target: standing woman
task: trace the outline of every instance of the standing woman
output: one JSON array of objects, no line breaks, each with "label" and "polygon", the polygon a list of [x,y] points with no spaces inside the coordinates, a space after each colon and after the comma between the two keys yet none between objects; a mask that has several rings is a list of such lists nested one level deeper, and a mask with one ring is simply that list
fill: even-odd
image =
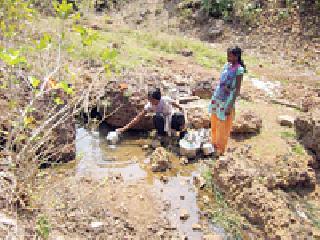
[{"label": "standing woman", "polygon": [[234,118],[235,114],[235,102],[237,97],[240,93],[241,84],[245,67],[241,55],[242,51],[239,47],[235,47],[227,49],[227,57],[228,63],[225,64],[220,77],[220,81],[217,85],[213,93],[209,107],[209,111],[211,115],[212,142],[215,147],[218,156],[224,153],[226,149],[232,126],[232,122]]}]

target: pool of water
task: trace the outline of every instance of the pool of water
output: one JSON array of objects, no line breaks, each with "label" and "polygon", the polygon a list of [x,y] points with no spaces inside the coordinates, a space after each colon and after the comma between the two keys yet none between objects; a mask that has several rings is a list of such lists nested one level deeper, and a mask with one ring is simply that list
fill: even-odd
[{"label": "pool of water", "polygon": [[[80,127],[77,130],[77,155],[81,158],[77,161],[76,170],[77,176],[85,176],[97,179],[102,179],[111,175],[117,174],[121,175],[124,181],[130,182],[138,180],[143,181],[147,184],[151,185],[153,190],[160,195],[162,199],[170,203],[170,208],[168,212],[168,217],[181,233],[185,234],[190,239],[201,239],[202,235],[202,231],[193,231],[192,225],[200,222],[200,210],[196,187],[193,185],[193,178],[200,175],[201,163],[196,162],[188,165],[180,165],[179,157],[173,154],[172,169],[164,173],[153,173],[150,169],[148,158],[153,150],[143,150],[142,146],[151,144],[152,139],[145,133],[135,132],[126,134],[117,146],[111,146],[107,144],[106,137],[109,130],[107,126],[102,125],[99,130],[90,130]],[[180,220],[180,213],[182,209],[186,209],[191,217],[184,221]],[[159,180],[165,176],[167,178],[166,182]]]}]

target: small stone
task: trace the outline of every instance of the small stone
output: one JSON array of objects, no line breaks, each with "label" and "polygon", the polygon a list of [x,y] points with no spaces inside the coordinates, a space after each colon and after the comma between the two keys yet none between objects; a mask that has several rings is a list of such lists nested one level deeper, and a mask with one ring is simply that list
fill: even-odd
[{"label": "small stone", "polygon": [[200,224],[196,223],[197,224],[192,224],[192,229],[195,231],[200,231],[202,229]]},{"label": "small stone", "polygon": [[103,222],[91,222],[90,226],[92,227],[90,228],[98,228],[104,225]]},{"label": "small stone", "polygon": [[114,48],[118,49],[119,48],[119,44],[117,43],[112,43],[112,48]]},{"label": "small stone", "polygon": [[204,188],[206,184],[206,180],[202,177],[199,177],[199,185],[200,189]]},{"label": "small stone", "polygon": [[162,175],[160,178],[160,180],[164,183],[168,183],[169,179],[167,176]]},{"label": "small stone", "polygon": [[151,156],[152,170],[154,172],[166,171],[166,170],[171,168],[171,164],[170,155],[164,148],[157,148],[152,154]]},{"label": "small stone", "polygon": [[282,126],[292,127],[294,124],[295,118],[291,116],[285,115],[281,115],[283,116],[279,116],[278,119],[279,124]]},{"label": "small stone", "polygon": [[110,24],[109,25],[113,24],[113,20],[109,19],[107,19],[106,22],[106,24]]},{"label": "small stone", "polygon": [[180,164],[183,165],[188,164],[188,159],[185,157],[181,157],[180,160]]},{"label": "small stone", "polygon": [[198,96],[187,96],[183,97],[180,97],[179,99],[179,103],[182,104],[187,104],[187,103],[199,100],[201,98]]},{"label": "small stone", "polygon": [[180,239],[183,240],[188,240],[188,236],[186,235],[182,235]]},{"label": "small stone", "polygon": [[183,196],[182,194],[180,197],[180,200],[184,200],[185,198],[184,194]]},{"label": "small stone", "polygon": [[180,54],[185,57],[188,57],[193,55],[193,51],[188,49],[184,49],[180,51],[177,52]]},{"label": "small stone", "polygon": [[154,149],[161,147],[161,145],[160,141],[156,140],[152,141],[152,144],[151,144]]},{"label": "small stone", "polygon": [[186,209],[182,209],[180,212],[180,220],[187,220],[190,216],[187,210]]},{"label": "small stone", "polygon": [[149,145],[143,145],[142,148],[144,150],[148,150],[149,149]]},{"label": "small stone", "polygon": [[171,207],[171,203],[170,202],[166,200],[166,201],[163,202],[163,209],[164,211],[168,211]]},{"label": "small stone", "polygon": [[204,197],[203,195],[203,202],[206,204],[208,204],[210,199],[209,198],[206,194]]},{"label": "small stone", "polygon": [[206,234],[208,235],[204,235],[203,238],[205,240],[223,240],[224,239],[221,235],[215,234]]}]

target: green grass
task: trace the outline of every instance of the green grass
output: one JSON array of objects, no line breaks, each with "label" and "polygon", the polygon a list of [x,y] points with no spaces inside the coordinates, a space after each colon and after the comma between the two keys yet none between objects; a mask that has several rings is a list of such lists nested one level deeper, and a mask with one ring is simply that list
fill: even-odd
[{"label": "green grass", "polygon": [[[160,32],[161,31],[149,32],[129,29],[124,27],[116,30],[106,27],[104,31],[92,31],[98,34],[98,39],[92,43],[92,46],[83,47],[80,43],[81,39],[79,34],[66,28],[66,37],[64,41],[63,50],[68,51],[71,57],[76,60],[83,59],[98,59],[102,51],[113,43],[117,43],[120,47],[120,53],[118,56],[117,63],[120,67],[133,68],[139,65],[148,63],[151,64],[155,64],[155,60],[161,56],[168,57],[177,57],[177,52],[186,49],[193,50],[193,56],[191,58],[198,64],[209,69],[214,67],[220,70],[227,60],[225,50],[218,49],[205,42],[180,36],[176,36]],[[261,63],[259,58],[243,55],[247,65],[257,64]],[[46,22],[47,23],[54,20],[54,25],[56,29],[59,22],[58,20],[49,18]],[[45,26],[40,27],[45,32]]]},{"label": "green grass", "polygon": [[296,133],[293,131],[284,131],[280,133],[280,134],[282,138],[296,138]]},{"label": "green grass", "polygon": [[305,151],[304,147],[300,144],[295,145],[292,149],[292,151],[298,155],[305,155]]},{"label": "green grass", "polygon": [[213,191],[215,199],[216,206],[212,209],[211,214],[212,222],[224,228],[225,230],[233,235],[234,239],[241,239],[242,234],[241,233],[243,218],[231,208],[230,208],[225,200],[223,195],[216,186],[217,185],[213,184]]},{"label": "green grass", "polygon": [[280,79],[281,84],[287,85],[291,82],[290,81],[289,79],[282,79],[281,81]]},{"label": "green grass", "polygon": [[36,229],[37,235],[41,237],[43,239],[47,239],[49,238],[50,230],[50,224],[48,218],[46,216],[42,215],[43,216],[38,217],[36,223]]},{"label": "green grass", "polygon": [[209,168],[205,170],[202,174],[202,175],[206,181],[206,187],[210,187],[212,184],[212,174],[210,169]]},{"label": "green grass", "polygon": [[113,43],[117,43],[119,47],[118,52],[118,56],[116,60],[117,67],[123,68],[122,67],[130,69],[142,64],[151,63],[156,59],[158,55],[154,52],[146,48],[140,46],[137,42],[134,36],[130,30],[125,29],[121,32],[114,33],[110,32],[100,32],[97,40],[93,42],[92,46],[83,47],[83,46],[74,44],[80,41],[80,36],[74,33],[70,33],[67,44],[66,44],[65,48],[75,48],[70,54],[74,59],[99,59],[102,52],[107,48]]},{"label": "green grass", "polygon": [[[108,25],[103,30],[95,31],[91,29],[90,31],[95,32],[98,36],[97,40],[93,41],[91,46],[81,46],[81,38],[79,34],[69,29],[71,25],[69,22],[65,29],[65,38],[62,47],[63,52],[67,52],[73,60],[93,59],[99,61],[101,53],[115,42],[119,46],[118,50],[118,55],[115,61],[116,69],[132,69],[142,65],[150,65],[157,66],[157,60],[161,57],[175,59],[179,59],[181,56],[177,54],[180,50],[187,49],[193,51],[193,56],[188,58],[203,67],[209,69],[214,68],[220,70],[227,61],[226,54],[226,50],[212,47],[210,44],[202,41],[181,36],[176,36],[160,32],[149,32],[138,30],[134,30],[124,27],[117,29],[111,29]],[[244,59],[249,70],[251,65],[256,65],[261,63],[259,59],[255,57],[244,55]],[[40,24],[41,33],[47,31],[46,25],[52,20],[55,29],[58,29],[59,21],[56,19],[48,18],[48,20]],[[31,53],[29,45],[23,48],[23,52]],[[38,55],[37,51],[31,54]],[[55,42],[53,48],[57,47]]]},{"label": "green grass", "polygon": [[184,18],[187,18],[192,15],[193,11],[192,13],[192,9],[186,8],[182,9],[179,11],[180,16]]},{"label": "green grass", "polygon": [[305,205],[306,209],[305,213],[312,222],[315,228],[320,229],[320,208],[318,208],[312,204],[307,202]]},{"label": "green grass", "polygon": [[215,200],[215,204],[211,208],[209,211],[211,215],[212,222],[225,229],[229,233],[233,235],[233,239],[241,239],[241,233],[243,218],[231,208],[228,205],[223,195],[215,184],[212,176],[212,172],[209,168],[204,170],[202,174],[206,181],[206,186],[208,190],[212,192]]},{"label": "green grass", "polygon": [[220,50],[212,48],[207,44],[197,40],[187,39],[182,37],[169,35],[162,33],[148,33],[140,31],[134,31],[129,34],[134,36],[134,37],[141,47],[144,47],[152,51],[161,52],[168,54],[175,54],[179,51],[185,49],[189,49],[193,51],[195,61],[200,65],[204,67],[211,68],[214,66],[221,68],[226,61],[226,54]]},{"label": "green grass", "polygon": [[148,62],[152,63],[160,56],[174,57],[179,50],[188,49],[193,50],[195,63],[196,62],[203,67],[210,68],[214,67],[221,68],[226,61],[226,54],[216,49],[211,48],[208,44],[203,43],[200,41],[187,39],[162,33],[149,33],[126,29],[122,29],[116,32],[99,32],[99,36],[97,40],[93,42],[92,46],[84,47],[75,44],[80,41],[80,36],[74,32],[69,33],[68,42],[64,47],[66,49],[70,49],[74,48],[71,54],[75,59],[90,58],[97,59],[103,50],[112,43],[117,43],[120,47],[120,54],[118,58],[118,63],[126,67],[134,67],[142,63]]},{"label": "green grass", "polygon": [[[281,137],[287,139],[296,139],[297,137],[296,132],[292,130],[293,131],[284,131],[280,133]],[[299,143],[297,144],[296,145],[292,147],[292,150],[295,154],[300,155],[305,155],[305,151],[304,147],[300,144]]]}]

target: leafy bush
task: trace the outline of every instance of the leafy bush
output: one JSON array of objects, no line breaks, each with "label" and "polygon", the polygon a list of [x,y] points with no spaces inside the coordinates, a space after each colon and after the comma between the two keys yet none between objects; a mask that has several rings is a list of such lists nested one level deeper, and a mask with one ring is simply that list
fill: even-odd
[{"label": "leafy bush", "polygon": [[251,0],[241,0],[243,1],[237,0],[202,0],[202,6],[207,12],[210,16],[218,18],[222,18],[225,20],[230,20],[235,18],[233,17],[237,17],[243,21],[246,25],[252,25],[256,24],[258,15],[260,14],[262,10],[259,4]]},{"label": "leafy bush", "polygon": [[235,1],[234,6],[234,16],[239,18],[247,25],[253,25],[257,24],[259,15],[262,11],[261,7],[257,3],[253,2],[250,0],[246,0],[242,1]]},{"label": "leafy bush", "polygon": [[50,226],[49,221],[46,216],[40,216],[37,220],[36,225],[36,229],[37,235],[43,238],[43,239],[47,239],[49,238],[50,230]]},{"label": "leafy bush", "polygon": [[210,16],[215,17],[229,17],[233,10],[234,0],[202,0],[202,4],[203,8],[207,11]]}]

